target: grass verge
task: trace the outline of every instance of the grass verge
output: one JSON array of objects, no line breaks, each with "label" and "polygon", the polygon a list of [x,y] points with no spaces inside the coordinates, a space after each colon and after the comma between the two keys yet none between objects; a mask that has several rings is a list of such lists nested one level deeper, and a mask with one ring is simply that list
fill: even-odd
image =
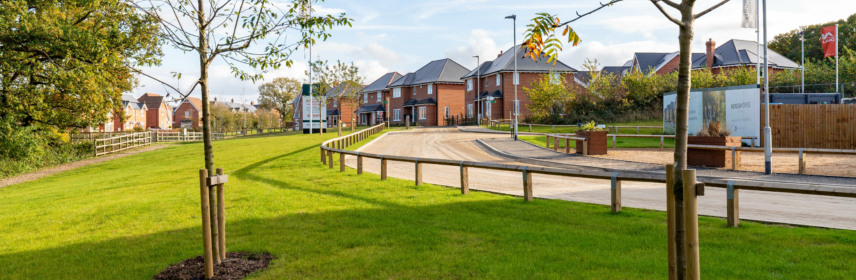
[{"label": "grass verge", "polygon": [[[666,279],[666,228],[665,213],[626,208],[619,214],[610,214],[608,206],[540,199],[527,203],[516,197],[475,192],[463,197],[458,190],[431,185],[413,186],[413,182],[392,178],[382,182],[376,174],[357,175],[352,168],[343,173],[320,165],[318,144],[336,133],[320,135],[257,136],[214,142],[216,166],[225,168],[231,179],[226,188],[227,250],[232,251],[270,252],[278,256],[266,271],[249,276],[253,279],[437,279],[441,278],[508,279]],[[0,189],[0,279],[149,279],[167,266],[202,253],[201,240],[198,171],[203,164],[202,143],[190,143],[95,164],[37,180]],[[852,231],[781,227],[744,222],[736,229],[725,228],[725,220],[701,217],[700,222],[701,274],[708,279],[844,279],[856,274],[856,236]]]}]

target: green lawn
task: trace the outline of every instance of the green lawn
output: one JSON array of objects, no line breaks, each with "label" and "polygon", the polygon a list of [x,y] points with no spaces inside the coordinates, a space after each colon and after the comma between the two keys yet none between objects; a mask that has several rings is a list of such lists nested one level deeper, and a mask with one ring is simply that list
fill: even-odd
[{"label": "green lawn", "polygon": [[[552,127],[538,126],[532,126],[532,132],[536,133],[575,133],[577,127],[555,127],[555,132],[554,132]],[[662,127],[662,121],[646,121],[644,122],[612,123],[605,124],[610,127],[613,126],[657,126]],[[654,134],[659,135],[663,133],[662,128],[640,128],[639,134]],[[619,128],[619,134],[636,134],[636,128]],[[503,131],[510,131],[509,127],[506,123],[497,128],[490,128],[489,126],[483,125],[483,127]],[[520,128],[520,132],[529,132],[529,126],[521,123]],[[612,129],[610,128],[610,133],[612,133]]]},{"label": "green lawn", "polygon": [[[660,138],[639,138],[617,137],[616,140],[616,148],[660,148]],[[525,141],[545,148],[546,136],[531,136],[519,135],[518,138]],[[674,148],[674,139],[665,138],[664,141],[664,148]],[[612,148],[612,137],[608,137],[607,142],[608,148]],[[560,138],[559,147],[565,147],[565,140]],[[575,141],[571,141],[569,145],[573,148],[577,147]],[[552,147],[554,142],[550,142]]]},{"label": "green lawn", "polygon": [[[251,279],[666,279],[666,234],[665,213],[625,208],[620,214],[611,214],[608,206],[540,199],[527,203],[517,197],[476,192],[464,197],[455,189],[431,185],[415,186],[412,181],[393,179],[383,182],[374,174],[356,175],[355,169],[342,173],[320,165],[318,143],[335,136],[332,132],[323,136],[298,134],[245,137],[214,142],[216,167],[223,167],[230,176],[227,188],[227,250],[232,251],[268,251],[280,257],[269,268]],[[203,165],[202,143],[182,143],[156,151],[125,157],[53,175],[36,181],[0,188],[0,279],[148,279],[167,266],[202,253],[201,242],[198,169]],[[780,227],[743,222],[738,229],[725,228],[725,220],[700,217],[701,269],[704,279],[846,279],[856,275],[856,234],[851,231]]]}]

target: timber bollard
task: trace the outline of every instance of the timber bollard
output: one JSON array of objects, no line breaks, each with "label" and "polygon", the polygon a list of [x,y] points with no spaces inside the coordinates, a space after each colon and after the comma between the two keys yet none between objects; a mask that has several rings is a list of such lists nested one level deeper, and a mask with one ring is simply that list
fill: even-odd
[{"label": "timber bollard", "polygon": [[200,190],[202,219],[203,235],[203,246],[204,248],[203,253],[205,276],[208,280],[213,277],[213,260],[212,251],[211,228],[210,213],[209,194],[209,190],[207,183],[208,174],[207,169],[200,169]]},{"label": "timber bollard", "polygon": [[800,148],[799,151],[798,173],[799,174],[806,174],[806,160],[803,148]]},{"label": "timber bollard", "polygon": [[727,184],[727,227],[738,227],[739,223],[739,207],[738,190],[734,188],[735,180],[730,180]]},{"label": "timber bollard", "polygon": [[621,211],[621,181],[617,179],[618,173],[613,173],[611,180],[611,213],[617,213]]},{"label": "timber bollard", "polygon": [[565,141],[565,153],[571,154],[569,153],[571,153],[570,142],[571,144],[570,139],[566,138]]},{"label": "timber bollard", "polygon": [[328,151],[328,163],[329,169],[333,169],[333,154],[335,154],[331,151]]},{"label": "timber bollard", "polygon": [[699,246],[698,231],[697,193],[696,170],[691,169],[683,170],[683,189],[685,234],[686,262],[686,279],[697,280],[700,276]]},{"label": "timber bollard", "polygon": [[340,153],[340,172],[345,172],[345,166],[346,168],[345,161],[345,155],[344,153]]},{"label": "timber bollard", "polygon": [[532,176],[527,170],[528,166],[524,166],[522,170],[523,181],[524,193],[524,201],[528,202],[533,200]]},{"label": "timber bollard", "polygon": [[461,194],[465,195],[469,194],[468,177],[468,168],[469,167],[465,166],[463,160],[460,164]]},{"label": "timber bollard", "polygon": [[422,163],[419,163],[418,159],[416,159],[415,162],[415,185],[417,186],[422,185]]},{"label": "timber bollard", "polygon": [[588,141],[587,139],[582,141],[583,143],[583,155],[586,156],[587,156],[589,151],[588,150]]},{"label": "timber bollard", "polygon": [[357,157],[357,174],[360,175],[363,173],[363,156],[359,155]]},{"label": "timber bollard", "polygon": [[387,180],[387,168],[388,164],[387,160],[382,157],[381,158],[381,180]]},{"label": "timber bollard", "polygon": [[674,180],[674,165],[669,163],[666,167],[666,188],[667,198],[666,202],[667,206],[667,237],[668,263],[668,270],[669,280],[677,280],[677,259],[675,239],[675,231],[676,227],[675,220],[675,197],[673,188],[675,183]]}]

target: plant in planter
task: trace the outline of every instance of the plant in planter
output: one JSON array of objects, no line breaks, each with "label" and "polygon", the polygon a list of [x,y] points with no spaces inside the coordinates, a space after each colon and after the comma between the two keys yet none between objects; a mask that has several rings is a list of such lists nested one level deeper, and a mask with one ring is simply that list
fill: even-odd
[{"label": "plant in planter", "polygon": [[592,121],[584,125],[581,125],[576,131],[576,136],[586,138],[588,143],[587,148],[587,153],[583,153],[583,140],[576,140],[576,153],[592,155],[600,155],[607,154],[607,131],[597,126],[595,122]]},{"label": "plant in planter", "polygon": [[[704,145],[736,147],[742,146],[742,138],[738,136],[730,136],[731,132],[726,128],[722,128],[719,122],[711,122],[708,126],[701,129],[693,136],[688,136],[688,144],[695,145]],[[741,153],[738,150],[735,155],[736,159],[732,159],[731,151],[713,150],[707,150],[688,148],[687,164],[697,166],[721,167],[730,166],[733,160],[738,160],[738,166]]]}]

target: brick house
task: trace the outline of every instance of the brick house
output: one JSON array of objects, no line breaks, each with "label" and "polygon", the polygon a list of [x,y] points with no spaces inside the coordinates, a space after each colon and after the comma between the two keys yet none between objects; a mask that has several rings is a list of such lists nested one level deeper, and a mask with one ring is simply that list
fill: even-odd
[{"label": "brick house", "polygon": [[391,119],[391,124],[403,124],[407,115],[415,116],[415,122],[422,126],[432,126],[445,125],[444,120],[452,116],[464,115],[465,111],[465,84],[461,77],[471,71],[450,59],[441,59],[430,62],[415,72],[405,75],[388,86],[391,95],[390,99]]},{"label": "brick house", "polygon": [[[712,39],[706,42],[706,52],[698,57],[694,54],[692,64],[692,69],[695,70],[706,68],[710,68],[712,73],[718,74],[724,70],[729,70],[744,67],[754,70],[759,59],[763,65],[763,58],[756,54],[758,50],[758,42],[752,41],[734,39],[730,40],[718,47]],[[771,75],[787,70],[799,70],[800,66],[795,62],[785,57],[770,49],[767,48],[769,69]],[[761,50],[763,53],[763,45]]]},{"label": "brick house", "polygon": [[[136,126],[145,129],[147,123],[146,119],[148,108],[145,103],[138,102],[132,95],[123,95],[122,102],[123,107],[109,116],[107,116],[113,120],[109,125],[113,129],[109,129],[108,123],[101,127],[101,131],[112,131],[116,132],[133,130]],[[120,117],[121,115],[125,115],[125,120],[123,123]]]},{"label": "brick house", "polygon": [[193,97],[188,97],[180,103],[176,108],[174,112],[173,123],[173,128],[189,128],[198,129],[200,128],[202,113],[201,114],[202,107],[202,103],[201,99]]},{"label": "brick house", "polygon": [[[576,70],[560,61],[554,63],[548,63],[548,57],[542,56],[535,61],[525,56],[527,48],[520,46],[515,55],[513,46],[506,52],[501,52],[494,61],[486,62],[460,78],[466,81],[466,92],[467,96],[466,107],[470,110],[475,110],[477,106],[482,109],[483,116],[493,119],[507,119],[512,118],[513,102],[515,98],[515,87],[512,82],[516,59],[519,82],[517,86],[517,98],[520,103],[520,116],[521,120],[527,119],[530,115],[528,107],[532,103],[523,89],[530,87],[532,83],[551,72],[555,73],[557,79],[561,76],[567,83],[575,83],[574,76]],[[476,95],[477,88],[480,92]]]},{"label": "brick house", "polygon": [[[647,75],[654,74],[663,75],[677,70],[679,65],[680,56],[679,52],[663,53],[653,53],[644,52],[640,53],[635,53],[633,58],[624,66],[630,66],[630,71],[641,71]],[[694,61],[704,56],[704,53],[692,53],[692,60]]]},{"label": "brick house", "polygon": [[[389,109],[391,108],[391,89],[388,85],[404,76],[397,72],[391,72],[385,74],[362,89],[358,94],[360,95],[359,106],[353,108],[353,114],[349,116],[344,116],[343,119],[348,120],[354,118],[359,124],[372,125],[377,124],[380,122],[393,119],[392,113]],[[341,108],[344,115],[345,113],[346,108]],[[382,101],[387,101],[390,103],[384,104]]]},{"label": "brick house", "polygon": [[340,119],[344,121],[344,126],[349,125],[351,121],[358,121],[357,111],[362,100],[360,97],[362,91],[365,86],[359,85],[355,86],[342,86],[336,87],[327,92],[327,121],[328,127],[336,127]]},{"label": "brick house", "polygon": [[146,93],[138,98],[137,101],[145,104],[148,109],[146,116],[146,128],[169,129],[172,125],[172,117],[173,109],[166,101],[164,97],[160,95],[152,93]]}]

